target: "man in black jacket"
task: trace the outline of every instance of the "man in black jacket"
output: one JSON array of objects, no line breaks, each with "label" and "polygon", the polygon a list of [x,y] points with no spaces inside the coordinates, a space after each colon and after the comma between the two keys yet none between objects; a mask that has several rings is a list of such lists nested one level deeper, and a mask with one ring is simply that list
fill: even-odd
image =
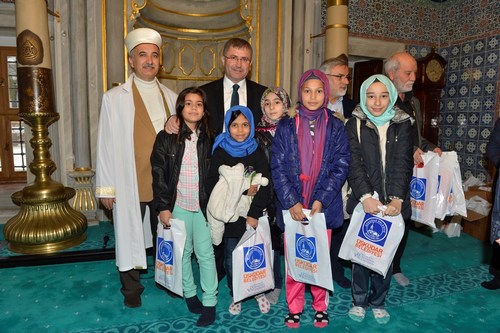
[{"label": "man in black jacket", "polygon": [[[384,69],[386,74],[394,84],[398,92],[399,96],[396,105],[407,113],[415,120],[412,127],[414,147],[414,152],[413,159],[415,164],[423,163],[423,159],[421,155],[426,151],[432,151],[440,155],[442,153],[441,149],[426,139],[421,134],[422,118],[419,101],[412,93],[413,85],[416,79],[417,67],[417,62],[408,52],[398,52],[391,56],[384,64]],[[393,262],[393,275],[397,283],[403,286],[407,286],[410,280],[401,272],[400,262],[407,242],[409,231],[410,219],[405,222],[405,233],[397,250]]]},{"label": "man in black jacket", "polygon": [[[330,89],[329,94],[329,102],[327,106],[333,112],[336,117],[344,121],[348,118],[350,118],[355,107],[356,103],[349,98],[345,97],[351,77],[349,73],[348,58],[344,53],[339,56],[325,60],[320,67],[320,70],[328,76]],[[344,274],[344,266],[345,260],[338,257],[339,250],[345,235],[349,222],[349,214],[344,213],[344,223],[342,227],[337,229],[332,230],[332,235],[330,253],[332,274],[333,280],[339,284],[342,288],[350,288],[351,282]],[[348,187],[346,182],[342,190],[345,212],[345,205]]]}]

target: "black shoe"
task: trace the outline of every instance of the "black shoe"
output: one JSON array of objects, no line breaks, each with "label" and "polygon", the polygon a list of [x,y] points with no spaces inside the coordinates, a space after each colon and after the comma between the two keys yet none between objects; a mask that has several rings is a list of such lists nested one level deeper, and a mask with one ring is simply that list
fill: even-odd
[{"label": "black shoe", "polygon": [[194,297],[187,298],[185,299],[188,309],[191,313],[200,314],[204,313],[202,312],[204,308],[197,296],[192,296]]},{"label": "black shoe", "polygon": [[496,278],[493,279],[489,281],[485,281],[481,283],[481,286],[489,290],[495,290],[500,289],[500,279]]},{"label": "black shoe", "polygon": [[207,326],[211,324],[215,321],[216,315],[216,310],[215,306],[210,306],[206,307],[204,305],[200,316],[196,324],[196,326],[202,327]]},{"label": "black shoe", "polygon": [[226,275],[225,271],[221,272],[218,272],[217,274],[219,284],[220,282]]},{"label": "black shoe", "polygon": [[343,276],[334,277],[333,280],[341,287],[345,289],[350,289],[351,287],[351,281],[344,276],[342,275]]}]

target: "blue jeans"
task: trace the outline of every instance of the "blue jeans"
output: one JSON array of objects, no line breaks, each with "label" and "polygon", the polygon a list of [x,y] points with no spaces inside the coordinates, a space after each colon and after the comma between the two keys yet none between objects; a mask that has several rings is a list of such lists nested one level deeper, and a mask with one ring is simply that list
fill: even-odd
[{"label": "blue jeans", "polygon": [[226,277],[230,294],[232,297],[233,295],[233,287],[232,282],[233,278],[232,259],[232,254],[236,247],[238,243],[240,238],[232,237],[228,237],[223,239],[224,245],[224,261],[226,273]]}]

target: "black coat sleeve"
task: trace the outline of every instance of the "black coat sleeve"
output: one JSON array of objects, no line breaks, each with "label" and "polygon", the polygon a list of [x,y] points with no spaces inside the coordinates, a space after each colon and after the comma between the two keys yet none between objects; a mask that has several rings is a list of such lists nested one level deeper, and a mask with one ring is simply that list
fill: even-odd
[{"label": "black coat sleeve", "polygon": [[165,210],[167,210],[171,208],[172,197],[168,189],[170,176],[170,171],[169,164],[170,160],[175,158],[174,154],[168,151],[168,134],[163,130],[158,133],[152,150],[151,161],[153,181],[153,197],[155,209],[159,212]]},{"label": "black coat sleeve", "polygon": [[391,155],[387,157],[386,170],[390,173],[386,175],[388,185],[387,186],[387,197],[397,197],[401,199],[409,199],[409,186],[413,172],[413,168],[414,164],[413,159],[413,136],[411,132],[411,121],[405,121],[396,125],[398,125],[395,142],[393,144],[394,148],[386,153]]}]

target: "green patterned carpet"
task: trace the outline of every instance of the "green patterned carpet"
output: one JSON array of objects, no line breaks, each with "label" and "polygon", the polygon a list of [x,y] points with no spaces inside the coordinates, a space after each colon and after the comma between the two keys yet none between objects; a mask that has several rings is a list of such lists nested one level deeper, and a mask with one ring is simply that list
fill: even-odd
[{"label": "green patterned carpet", "polygon": [[[312,322],[313,313],[310,295],[306,297],[307,301],[300,328],[296,330],[287,329],[282,322],[287,310],[283,293],[278,305],[272,307],[270,313],[264,315],[259,312],[257,304],[253,299],[243,303],[242,313],[238,316],[231,316],[227,310],[230,300],[224,279],[221,284],[215,324],[205,329],[194,327],[197,317],[189,313],[183,300],[172,298],[155,287],[152,270],[141,277],[146,287],[141,308],[131,309],[124,307],[117,272],[113,260],[0,269],[0,332],[99,332],[103,333],[170,332],[307,332],[315,331],[332,332],[381,332],[388,333],[413,332],[417,333],[432,332],[487,332],[500,333],[500,291],[488,291],[479,286],[482,281],[490,278],[484,258],[488,258],[488,247],[465,233],[458,238],[448,238],[443,234],[425,234],[412,230],[403,261],[403,270],[411,281],[410,287],[402,288],[393,281],[387,301],[387,308],[391,315],[390,323],[382,326],[376,323],[370,310],[362,323],[351,321],[347,315],[351,300],[350,292],[335,285],[336,290],[330,298],[329,312],[331,321],[326,329],[316,329]],[[101,246],[102,231],[90,229],[89,233],[97,233],[96,246]]]}]

